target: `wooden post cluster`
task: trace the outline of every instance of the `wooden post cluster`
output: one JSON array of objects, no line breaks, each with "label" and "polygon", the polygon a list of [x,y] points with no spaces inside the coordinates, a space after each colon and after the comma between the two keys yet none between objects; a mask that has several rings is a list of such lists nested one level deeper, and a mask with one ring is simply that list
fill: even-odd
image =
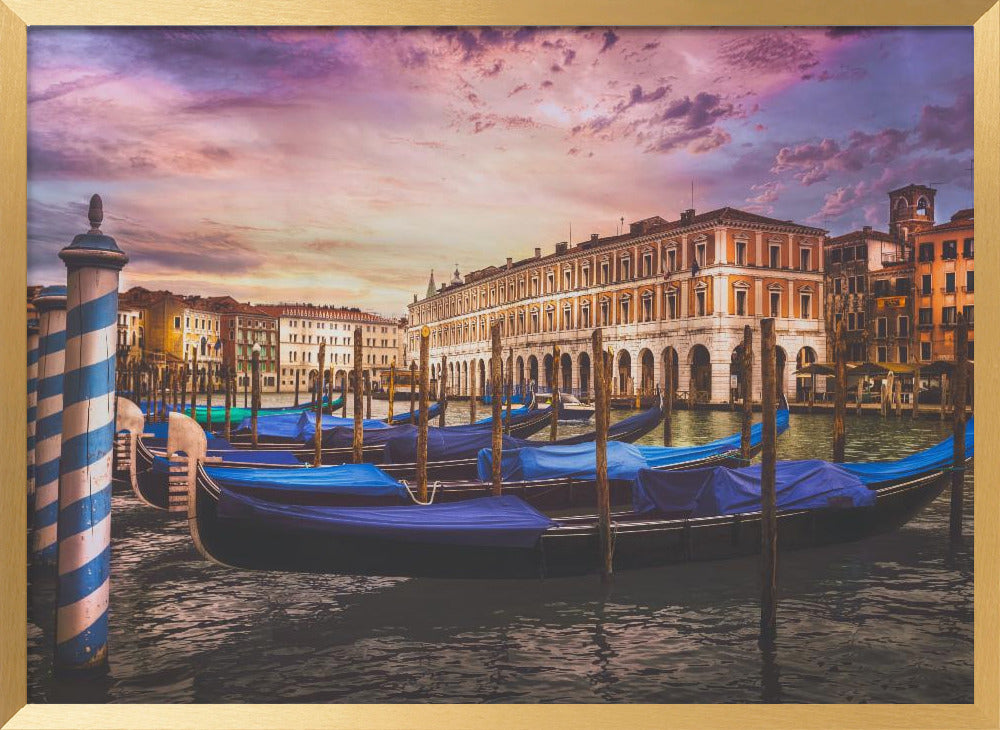
[{"label": "wooden post cluster", "polygon": [[492,495],[500,495],[502,490],[502,454],[503,436],[501,416],[502,412],[502,349],[499,322],[494,322],[491,327],[492,355],[490,363],[491,367],[492,447]]},{"label": "wooden post cluster", "polygon": [[834,409],[833,440],[833,462],[844,462],[845,444],[845,426],[844,421],[846,409],[846,348],[843,337],[842,323],[838,322],[835,327],[834,344],[835,374]]},{"label": "wooden post cluster", "polygon": [[393,357],[390,367],[388,386],[388,413],[386,422],[390,424],[392,423],[394,416],[395,382],[396,361]]},{"label": "wooden post cluster", "polygon": [[752,452],[751,441],[752,419],[752,397],[753,363],[752,332],[750,325],[745,324],[741,356],[742,417],[741,421],[741,457],[747,464],[751,459]]},{"label": "wooden post cluster", "polygon": [[427,471],[428,408],[429,374],[429,341],[430,329],[426,325],[421,328],[420,338],[419,397],[417,447],[417,455],[416,474],[419,500],[426,503],[428,496]]},{"label": "wooden post cluster", "polygon": [[964,501],[964,484],[966,455],[965,446],[968,356],[968,323],[964,316],[959,313],[955,337],[955,350],[953,400],[953,462],[951,476],[950,533],[951,540],[960,540],[962,536]]},{"label": "wooden post cluster", "polygon": [[[322,465],[322,428],[323,408],[322,397],[317,397],[314,402],[315,416],[314,445],[313,466],[317,467]],[[326,343],[321,341],[319,347],[317,362],[317,381],[316,391],[317,395],[321,392],[325,358],[326,352]]]},{"label": "wooden post cluster", "polygon": [[363,463],[363,431],[362,412],[363,370],[362,327],[355,327],[354,334],[354,389],[353,408],[354,412],[353,445],[353,463],[358,464]]},{"label": "wooden post cluster", "polygon": [[596,488],[600,553],[599,562],[602,583],[610,583],[613,578],[613,548],[611,534],[610,505],[610,496],[607,469],[607,447],[609,398],[608,400],[606,356],[603,345],[602,329],[595,329],[592,335],[592,347],[596,437],[595,447],[596,463]]},{"label": "wooden post cluster", "polygon": [[761,319],[762,432],[761,501],[761,564],[762,589],[759,645],[765,649],[773,647],[776,639],[777,562],[777,518],[775,484],[777,431],[776,426],[776,415],[777,409],[775,339],[774,318]]}]

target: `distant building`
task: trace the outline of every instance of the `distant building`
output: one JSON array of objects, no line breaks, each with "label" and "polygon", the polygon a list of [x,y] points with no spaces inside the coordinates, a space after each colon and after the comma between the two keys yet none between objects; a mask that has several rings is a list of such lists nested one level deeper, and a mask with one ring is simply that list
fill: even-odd
[{"label": "distant building", "polygon": [[222,364],[222,346],[220,334],[220,314],[211,309],[207,301],[199,297],[184,297],[165,290],[152,291],[139,287],[134,287],[120,295],[120,307],[127,310],[142,310],[145,323],[145,357],[148,362],[161,365],[175,365],[193,361],[196,351],[199,366],[209,363],[216,365]]},{"label": "distant building", "polygon": [[324,369],[333,371],[336,384],[338,388],[344,375],[353,370],[353,334],[356,327],[362,327],[363,367],[373,382],[378,382],[382,371],[388,369],[394,358],[400,357],[403,334],[399,321],[356,309],[305,304],[277,304],[258,307],[276,319],[279,333],[278,366],[280,370],[278,389],[283,392],[294,391],[297,377],[303,392],[311,388],[317,373],[319,344],[326,343]]},{"label": "distant building", "polygon": [[[700,214],[688,209],[674,222],[657,216],[634,222],[623,235],[556,244],[554,252],[544,257],[538,247],[533,257],[475,271],[434,291],[429,284],[428,296],[409,305],[408,354],[418,353],[420,328],[429,326],[433,377],[437,377],[442,356],[447,354],[449,391],[465,395],[475,378],[477,392],[483,392],[490,355],[490,325],[499,321],[505,357],[513,349],[515,384],[548,387],[552,379],[552,345],[560,345],[561,387],[587,395],[591,390],[590,336],[595,326],[604,328],[604,342],[614,350],[613,392],[620,394],[649,393],[662,384],[666,357],[673,358],[676,391],[702,401],[727,402],[736,383],[733,363],[746,323],[755,328],[755,352],[759,347],[759,317],[776,317],[779,378],[783,392],[795,391],[795,365],[826,359],[823,284],[823,230],[727,207]],[[754,388],[759,398],[760,378],[754,378]]]},{"label": "distant building", "polygon": [[259,359],[261,392],[276,392],[278,388],[278,320],[261,307],[239,302],[229,296],[208,298],[204,300],[208,307],[219,314],[223,364],[234,366],[236,373],[236,389],[250,388],[252,369],[252,355],[254,345],[260,345]]}]

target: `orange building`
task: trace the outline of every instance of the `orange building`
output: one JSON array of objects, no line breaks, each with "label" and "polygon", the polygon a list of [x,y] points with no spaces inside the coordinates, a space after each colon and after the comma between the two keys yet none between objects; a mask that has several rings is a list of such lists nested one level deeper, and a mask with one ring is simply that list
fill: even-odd
[{"label": "orange building", "polygon": [[915,304],[917,328],[917,356],[922,363],[937,360],[952,360],[954,356],[954,332],[958,314],[962,314],[969,323],[969,359],[974,358],[974,218],[973,209],[964,209],[954,214],[950,221],[921,231],[914,236],[915,254]]}]

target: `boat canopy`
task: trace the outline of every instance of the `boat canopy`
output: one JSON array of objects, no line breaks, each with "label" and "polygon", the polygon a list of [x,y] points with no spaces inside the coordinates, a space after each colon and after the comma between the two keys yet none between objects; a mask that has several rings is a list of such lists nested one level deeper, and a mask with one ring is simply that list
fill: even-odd
[{"label": "boat canopy", "polygon": [[[848,462],[839,465],[866,484],[874,484],[882,482],[912,478],[926,473],[951,467],[954,460],[954,439],[952,435],[930,448],[909,455],[899,460],[876,462]],[[965,437],[965,451],[967,459],[974,457],[974,419],[969,419],[966,424]]]},{"label": "boat canopy", "polygon": [[[735,469],[720,467],[673,471],[641,469],[632,487],[633,508],[640,513],[686,514],[693,518],[753,512],[761,510],[761,464]],[[839,465],[820,460],[780,461],[776,466],[775,484],[777,509],[781,511],[804,509],[855,507],[875,504],[875,492],[867,488],[860,479]]]},{"label": "boat canopy", "polygon": [[[592,440],[584,443],[537,446],[529,445],[512,450],[503,449],[501,470],[504,481],[524,481],[561,478],[596,479],[596,445]],[[607,444],[608,479],[633,480],[640,469],[662,467],[694,461],[726,453],[740,448],[740,433],[697,446],[678,447],[642,446],[609,440]],[[478,455],[478,474],[481,481],[490,481],[492,472],[492,447],[482,449]],[[788,411],[784,410],[778,413],[777,426],[779,435],[788,429]],[[758,423],[751,427],[751,445],[756,447],[761,441],[762,425]],[[615,426],[647,416],[647,412],[622,421]]]},{"label": "boat canopy", "polygon": [[[534,410],[530,404],[520,406],[517,408],[512,408],[510,413],[511,419],[519,418],[528,414]],[[492,415],[472,423],[471,425],[490,425],[492,422]],[[506,410],[502,409],[501,412],[501,420],[502,422],[506,421]]]},{"label": "boat canopy", "polygon": [[206,465],[203,470],[221,488],[293,491],[321,491],[325,494],[377,496],[395,496],[406,499],[407,492],[405,487],[372,464],[347,464],[334,466],[306,467],[276,470],[265,468],[240,468]]},{"label": "boat canopy", "polygon": [[[469,427],[428,428],[427,441],[427,460],[431,462],[466,459],[474,459],[482,449],[492,448],[492,429],[473,425]],[[385,445],[384,458],[385,462],[399,464],[415,463],[417,459],[417,433],[390,437]],[[515,449],[528,445],[529,441],[503,434],[503,450]]]},{"label": "boat canopy", "polygon": [[505,495],[427,506],[414,505],[366,508],[345,508],[280,504],[258,499],[222,488],[217,511],[220,518],[248,520],[271,527],[407,542],[446,544],[462,546],[532,548],[544,532],[556,523],[516,496]]},{"label": "boat canopy", "polygon": [[[406,410],[400,413],[394,414],[391,424],[396,425],[409,423],[410,415],[408,407]],[[432,402],[428,408],[428,419],[438,416],[441,410],[441,402]],[[418,418],[420,410],[418,408],[414,410],[414,419]]]},{"label": "boat canopy", "polygon": [[[308,441],[314,435],[316,417],[314,412],[304,411],[269,415],[258,418],[258,436],[266,438],[280,438],[303,442]],[[349,426],[353,428],[354,418],[335,417],[329,414],[323,414],[321,423],[323,431],[339,426]],[[365,430],[388,428],[387,424],[380,420],[372,419],[366,419],[362,421]],[[236,432],[249,432],[251,427],[251,420],[247,418],[240,422]]]}]

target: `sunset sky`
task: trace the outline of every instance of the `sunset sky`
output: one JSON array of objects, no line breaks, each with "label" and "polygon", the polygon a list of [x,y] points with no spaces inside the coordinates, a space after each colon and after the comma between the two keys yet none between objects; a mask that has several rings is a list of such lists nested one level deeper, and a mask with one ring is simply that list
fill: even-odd
[{"label": "sunset sky", "polygon": [[415,292],[422,296],[432,267],[440,284],[458,265],[462,273],[568,240],[615,234],[618,224],[656,215],[671,219],[690,204],[692,180],[697,211],[728,205],[826,228],[834,235],[868,224],[885,229],[887,190],[912,182],[937,186],[939,221],[972,204],[972,29],[855,30],[791,29],[143,29],[31,28],[28,33],[28,283],[66,281],[57,252],[86,227],[86,204],[94,191],[104,197],[105,230],[131,256],[122,284],[210,295],[229,293],[250,301],[312,301],[401,314]]}]

